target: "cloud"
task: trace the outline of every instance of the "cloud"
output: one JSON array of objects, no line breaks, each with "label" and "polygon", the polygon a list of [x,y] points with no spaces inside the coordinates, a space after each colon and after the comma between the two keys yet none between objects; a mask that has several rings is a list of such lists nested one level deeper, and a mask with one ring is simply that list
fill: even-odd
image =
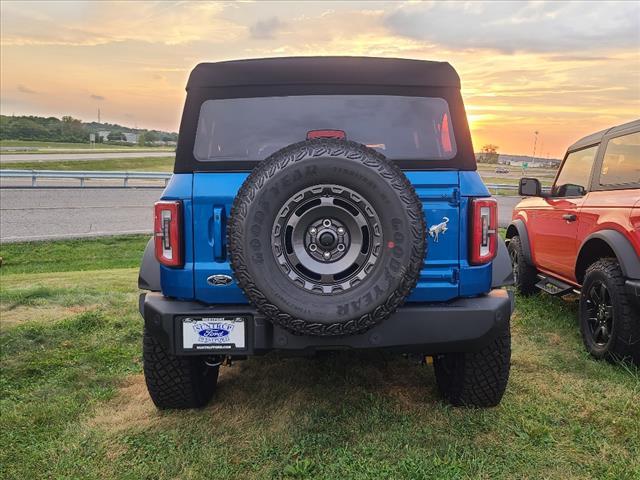
[{"label": "cloud", "polygon": [[211,42],[225,42],[239,37],[246,32],[247,28],[223,18],[222,14],[229,6],[223,3],[201,2],[130,2],[125,5],[119,2],[84,2],[80,9],[77,2],[34,2],[0,2],[1,14],[2,45],[51,45],[92,46],[131,41],[169,45],[185,44],[204,39]]},{"label": "cloud", "polygon": [[265,20],[261,20],[256,22],[252,25],[249,28],[250,37],[254,39],[273,39],[275,35],[285,24],[277,17],[272,17]]},{"label": "cloud", "polygon": [[504,53],[531,52],[601,51],[611,48],[636,48],[640,39],[640,6],[637,2],[603,3],[591,2],[587,4],[575,2],[471,2],[464,4],[456,2],[439,2],[427,4],[406,4],[387,14],[383,21],[384,25],[394,34],[445,46],[449,48],[470,50],[489,49]]},{"label": "cloud", "polygon": [[17,90],[22,93],[29,94],[37,94],[38,92],[29,88],[26,86],[22,84],[20,84],[17,86]]},{"label": "cloud", "polygon": [[90,97],[91,99],[100,101],[105,100],[105,97],[100,95],[95,94],[91,94]]},{"label": "cloud", "polygon": [[605,56],[578,55],[577,55],[554,55],[547,57],[548,60],[556,62],[605,62],[613,60],[611,57]]}]

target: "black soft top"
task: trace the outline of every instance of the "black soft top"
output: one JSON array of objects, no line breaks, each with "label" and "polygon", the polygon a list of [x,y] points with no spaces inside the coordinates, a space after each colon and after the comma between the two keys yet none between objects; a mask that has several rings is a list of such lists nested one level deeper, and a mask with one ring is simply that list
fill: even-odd
[{"label": "black soft top", "polygon": [[198,161],[193,154],[200,109],[205,101],[215,99],[247,98],[310,95],[386,95],[432,97],[442,98],[448,103],[457,149],[456,157],[449,160],[393,160],[400,168],[408,170],[443,169],[476,170],[476,162],[460,89],[460,78],[452,66],[446,62],[388,58],[332,56],[328,57],[288,57],[201,63],[194,68],[188,80],[187,89],[188,93],[183,112],[174,168],[175,173],[223,171],[249,171],[257,165],[257,161],[220,160],[216,161]]},{"label": "black soft top", "polygon": [[332,56],[328,57],[294,57],[255,59],[209,63],[202,63],[196,66],[189,77],[187,89],[195,87],[227,87],[269,85],[367,85],[449,87],[460,88],[460,77],[449,63],[443,62],[390,58]]}]

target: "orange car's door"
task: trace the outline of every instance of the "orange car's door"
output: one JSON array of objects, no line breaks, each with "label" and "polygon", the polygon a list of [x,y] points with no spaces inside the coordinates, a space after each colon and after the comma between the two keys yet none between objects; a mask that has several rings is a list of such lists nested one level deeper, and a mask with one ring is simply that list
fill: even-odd
[{"label": "orange car's door", "polygon": [[535,237],[532,242],[535,246],[535,257],[539,269],[573,282],[575,281],[574,267],[579,243],[577,237],[581,206],[589,189],[592,169],[597,151],[598,145],[568,153],[562,165],[554,183],[551,194],[545,201],[546,205],[536,213]]}]

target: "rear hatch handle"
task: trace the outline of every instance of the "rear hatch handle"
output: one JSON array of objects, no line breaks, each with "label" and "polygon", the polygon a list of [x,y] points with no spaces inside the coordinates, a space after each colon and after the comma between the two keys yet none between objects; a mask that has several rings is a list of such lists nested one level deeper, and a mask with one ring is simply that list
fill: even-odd
[{"label": "rear hatch handle", "polygon": [[219,262],[226,260],[225,238],[224,238],[226,218],[225,208],[221,206],[214,207],[213,222],[213,237],[214,259]]}]

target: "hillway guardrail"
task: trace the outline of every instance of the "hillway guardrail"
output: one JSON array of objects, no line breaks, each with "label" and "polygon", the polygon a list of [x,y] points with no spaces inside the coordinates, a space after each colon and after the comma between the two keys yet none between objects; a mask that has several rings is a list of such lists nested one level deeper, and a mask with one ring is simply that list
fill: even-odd
[{"label": "hillway guardrail", "polygon": [[[85,187],[85,180],[121,180],[123,183],[122,187],[129,187],[129,180],[160,180],[166,185],[172,174],[163,172],[129,172],[107,171],[72,171],[50,170],[4,170],[0,169],[0,179],[9,178],[31,178],[31,187],[38,188],[38,180],[47,178],[50,179],[71,179],[79,180],[79,186],[69,188],[78,188]],[[487,188],[495,193],[501,190],[518,191],[518,185],[512,184],[486,184]]]},{"label": "hillway guardrail", "polygon": [[129,180],[159,180],[163,181],[165,186],[172,175],[171,173],[159,172],[132,172],[110,171],[72,171],[50,170],[20,170],[0,169],[0,179],[9,178],[31,178],[31,187],[38,188],[38,179],[73,179],[81,181],[78,187],[85,187],[85,180],[122,180],[124,187],[129,187]]}]

